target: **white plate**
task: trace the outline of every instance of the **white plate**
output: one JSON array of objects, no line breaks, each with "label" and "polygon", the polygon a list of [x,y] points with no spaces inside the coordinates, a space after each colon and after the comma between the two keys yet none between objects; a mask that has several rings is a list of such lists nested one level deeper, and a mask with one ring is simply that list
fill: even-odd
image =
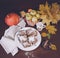
[{"label": "white plate", "polygon": [[22,50],[27,51],[31,51],[37,48],[41,43],[41,36],[39,32],[35,29],[31,27],[24,27],[26,28],[22,28],[21,30],[25,30],[29,29],[36,30],[37,31],[37,35],[38,41],[33,45],[29,47],[25,48],[23,46],[19,41],[17,37],[17,35],[19,32],[16,33],[15,37],[15,41],[19,49],[20,48]]}]

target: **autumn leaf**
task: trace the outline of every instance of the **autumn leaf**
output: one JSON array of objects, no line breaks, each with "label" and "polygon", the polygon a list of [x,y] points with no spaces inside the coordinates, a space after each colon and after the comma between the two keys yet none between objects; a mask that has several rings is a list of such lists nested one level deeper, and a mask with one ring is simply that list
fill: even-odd
[{"label": "autumn leaf", "polygon": [[50,46],[49,47],[53,50],[57,50],[57,48],[55,44],[50,44]]},{"label": "autumn leaf", "polygon": [[57,28],[56,30],[55,26],[48,25],[50,26],[46,26],[46,31],[47,29],[49,33],[52,34],[56,34]]},{"label": "autumn leaf", "polygon": [[44,5],[42,4],[39,5],[39,10],[42,11],[45,9]]}]

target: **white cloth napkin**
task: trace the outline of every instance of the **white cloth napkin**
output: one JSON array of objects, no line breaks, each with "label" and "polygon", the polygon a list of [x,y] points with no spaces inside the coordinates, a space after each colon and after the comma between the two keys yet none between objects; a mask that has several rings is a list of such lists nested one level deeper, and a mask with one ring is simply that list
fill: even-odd
[{"label": "white cloth napkin", "polygon": [[11,53],[13,57],[16,53],[17,55],[18,49],[19,48],[14,48],[12,52]]},{"label": "white cloth napkin", "polygon": [[22,28],[14,25],[10,27],[6,30],[5,31],[4,36],[8,37],[8,36],[12,38],[13,40],[17,31],[18,33],[18,31]]},{"label": "white cloth napkin", "polygon": [[21,22],[20,21],[17,25],[22,28],[26,26],[26,23],[23,18],[20,18]]},{"label": "white cloth napkin", "polygon": [[21,21],[16,25],[11,26],[6,30],[5,31],[5,32],[0,41],[1,46],[3,47],[7,54],[11,53],[13,57],[18,51],[18,48],[16,47],[18,47],[15,41],[15,36],[16,32],[17,32],[22,28],[26,26],[26,25],[25,21],[21,18]]},{"label": "white cloth napkin", "polygon": [[21,18],[21,21],[16,25],[14,25],[10,27],[6,30],[5,31],[4,36],[8,36],[12,38],[13,40],[17,31],[18,32],[20,29],[25,27],[26,25],[25,21]]},{"label": "white cloth napkin", "polygon": [[[9,38],[7,38],[3,36],[0,41],[0,43],[6,52],[8,54],[15,51],[16,52],[11,54],[13,55],[14,57],[15,53],[19,52],[17,51],[18,49],[16,43],[15,44],[14,40],[12,40]],[[15,49],[15,50],[14,51],[14,49]]]}]

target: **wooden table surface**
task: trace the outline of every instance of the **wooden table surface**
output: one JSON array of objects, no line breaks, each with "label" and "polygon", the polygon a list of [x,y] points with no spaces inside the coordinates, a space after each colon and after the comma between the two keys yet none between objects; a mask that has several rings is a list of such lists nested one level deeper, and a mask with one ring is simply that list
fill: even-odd
[{"label": "wooden table surface", "polygon": [[[37,10],[40,3],[45,3],[46,0],[0,0],[0,40],[4,33],[4,32],[9,27],[5,24],[4,19],[6,15],[7,14],[11,12],[15,12],[15,13],[18,13],[18,15],[21,10],[24,10],[27,11],[27,9],[32,8],[32,9],[36,9]],[[58,22],[58,24],[56,26],[58,30],[55,36],[52,36],[51,38],[54,44],[55,43],[57,47],[57,51],[48,50],[44,49],[40,46],[36,49],[34,51],[30,51],[33,52],[34,56],[33,58],[60,58],[60,22]],[[10,54],[7,55],[6,53],[0,44],[0,58],[27,58],[27,56],[24,53],[26,53],[23,51],[22,50],[19,50],[18,54],[15,55],[14,57]],[[60,4],[60,1],[59,0],[47,0],[49,4],[53,3],[53,2],[58,2]],[[30,58],[32,58],[31,56]],[[53,38],[53,39],[52,38]]]}]

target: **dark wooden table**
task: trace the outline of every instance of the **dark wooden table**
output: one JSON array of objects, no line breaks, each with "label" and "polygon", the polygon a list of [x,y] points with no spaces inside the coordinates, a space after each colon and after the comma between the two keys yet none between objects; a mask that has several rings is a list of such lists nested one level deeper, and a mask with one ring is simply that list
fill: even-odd
[{"label": "dark wooden table", "polygon": [[[14,12],[19,14],[20,11],[23,10],[27,11],[28,8],[36,9],[37,10],[40,3],[45,3],[46,0],[0,0],[0,38],[3,36],[4,32],[4,31],[9,27],[5,24],[4,19],[6,15],[7,14],[11,12]],[[60,58],[60,22],[58,22],[58,24],[56,26],[58,30],[55,36],[52,36],[51,38],[53,42],[54,43],[55,43],[57,47],[57,51],[53,51],[44,49],[43,48],[39,46],[36,50],[30,52],[34,52],[32,53],[36,56],[33,58]],[[18,55],[17,53],[14,57],[10,54],[7,55],[5,51],[4,50],[0,44],[0,58],[27,58],[27,57],[24,53],[26,52],[19,50]],[[47,0],[49,4],[53,3],[54,2],[58,2],[60,5],[60,1],[58,0]],[[30,58],[32,58],[31,56]]]}]

